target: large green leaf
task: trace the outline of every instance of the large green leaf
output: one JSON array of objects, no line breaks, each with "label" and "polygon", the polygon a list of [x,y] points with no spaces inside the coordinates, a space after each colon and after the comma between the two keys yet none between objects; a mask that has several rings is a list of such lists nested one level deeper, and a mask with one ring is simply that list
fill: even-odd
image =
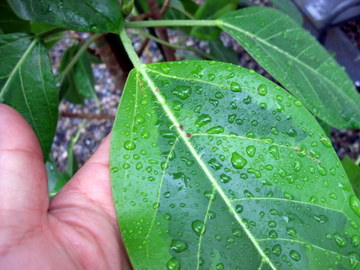
[{"label": "large green leaf", "polygon": [[136,269],[272,269],[359,269],[360,219],[360,204],[328,139],[315,119],[294,97],[273,83],[249,70],[226,63],[199,61],[190,61],[144,65],[130,73],[122,98],[112,134],[111,151],[111,174],[113,194],[122,235],[132,263]]},{"label": "large green leaf", "polygon": [[87,32],[111,32],[118,33],[122,22],[122,17],[119,3],[115,0],[85,0],[67,1],[61,0],[57,1],[49,0],[28,0],[24,1],[12,0],[8,0],[9,4],[17,15],[22,18],[33,22],[50,24],[51,25]]},{"label": "large green leaf", "polygon": [[262,7],[250,7],[228,14],[219,19],[219,27],[231,35],[277,80],[301,101],[312,113],[332,126],[339,128],[360,128],[360,96],[356,91],[351,81],[345,72],[316,40],[289,17],[274,9]]},{"label": "large green leaf", "polygon": [[22,114],[22,115],[33,128],[40,142],[43,151],[44,157],[48,156],[56,128],[58,115],[58,106],[57,91],[50,61],[46,49],[40,41],[31,35],[25,34],[9,34],[0,36],[0,53],[1,57],[0,74],[0,102],[10,105]]},{"label": "large green leaf", "polygon": [[16,16],[8,4],[6,0],[0,0],[0,27],[3,31],[4,33],[23,32],[29,32],[30,28],[30,26],[29,22],[23,20]]}]

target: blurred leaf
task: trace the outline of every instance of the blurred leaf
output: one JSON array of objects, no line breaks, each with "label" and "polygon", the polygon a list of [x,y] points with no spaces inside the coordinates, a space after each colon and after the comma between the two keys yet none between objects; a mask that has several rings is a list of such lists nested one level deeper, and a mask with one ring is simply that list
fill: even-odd
[{"label": "blurred leaf", "polygon": [[48,184],[49,196],[50,198],[54,197],[63,186],[69,181],[70,177],[66,172],[60,172],[55,164],[55,163],[52,159],[47,161],[46,161],[45,165],[47,173],[48,179]]},{"label": "blurred leaf", "polygon": [[302,25],[303,21],[303,17],[301,13],[296,6],[291,0],[270,0],[275,7],[290,17],[300,25]]},{"label": "blurred leaf", "polygon": [[126,17],[131,13],[134,7],[134,0],[122,0],[121,3],[121,7],[122,15],[123,13],[124,17]]},{"label": "blurred leaf", "polygon": [[237,40],[262,67],[293,94],[316,116],[331,126],[339,129],[346,128],[360,128],[360,96],[346,73],[320,44],[305,30],[286,15],[272,8],[260,7],[251,7],[227,14],[218,20],[219,26]]},{"label": "blurred leaf", "polygon": [[[83,104],[85,98],[96,98],[96,93],[94,87],[94,79],[91,64],[89,57],[89,53],[85,51],[82,55],[69,73],[65,77],[62,83],[61,88],[61,96],[71,102],[75,104]],[[76,54],[81,47],[80,45],[73,45],[66,50],[64,54],[58,71],[62,72],[66,67],[70,61]]]},{"label": "blurred leaf", "polygon": [[350,181],[355,192],[358,198],[360,198],[360,167],[355,164],[348,156],[345,156],[343,160],[342,159],[342,164]]},{"label": "blurred leaf", "polygon": [[227,63],[207,61],[180,61],[139,66],[129,74],[112,132],[110,155],[112,191],[122,236],[134,269],[349,269],[353,269],[360,265],[358,254],[360,242],[360,202],[356,197],[330,141],[326,136],[314,117],[289,93],[275,84],[252,71]]},{"label": "blurred leaf", "polygon": [[239,61],[238,57],[236,53],[233,49],[226,47],[220,39],[216,39],[209,42],[210,51],[210,55],[212,55],[213,56],[215,60],[219,61],[232,63],[237,65]]},{"label": "blurred leaf", "polygon": [[[198,8],[194,18],[200,20],[205,20],[216,19],[225,14],[236,9],[238,4],[238,0],[225,0],[221,1],[217,0],[208,0],[203,2],[205,3]],[[201,40],[213,40],[217,38],[220,34],[220,30],[216,28],[206,27],[193,27],[191,33],[195,37]]]},{"label": "blurred leaf", "polygon": [[109,32],[118,33],[122,24],[123,20],[121,13],[120,6],[117,0],[85,0],[67,1],[61,0],[57,1],[49,0],[28,0],[24,1],[12,0],[7,0],[15,13],[23,19],[38,23],[44,23],[59,27],[62,27],[84,32]]},{"label": "blurred leaf", "polygon": [[331,126],[326,123],[323,121],[319,119],[317,119],[318,122],[324,131],[327,136],[330,137],[331,133]]},{"label": "blurred leaf", "polygon": [[47,157],[53,140],[58,118],[58,106],[57,91],[50,61],[46,49],[40,41],[30,34],[8,34],[0,36],[0,53],[2,60],[0,67],[0,102],[7,104],[16,109],[27,121],[32,127],[38,138],[43,151],[43,156]]},{"label": "blurred leaf", "polygon": [[26,32],[30,32],[30,27],[29,22],[23,20],[16,16],[9,5],[8,4],[6,0],[0,0],[0,28],[2,29],[3,33]]}]

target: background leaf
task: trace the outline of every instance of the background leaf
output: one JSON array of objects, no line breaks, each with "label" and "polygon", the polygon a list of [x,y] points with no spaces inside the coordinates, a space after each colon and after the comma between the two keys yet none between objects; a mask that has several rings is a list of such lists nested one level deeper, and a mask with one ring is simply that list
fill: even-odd
[{"label": "background leaf", "polygon": [[359,199],[360,197],[360,167],[355,164],[350,158],[346,156],[342,161],[342,164],[345,170],[355,192]]},{"label": "background leaf", "polygon": [[66,172],[62,172],[57,168],[55,163],[53,159],[46,161],[45,165],[47,173],[48,179],[48,183],[49,197],[51,198],[55,196],[65,184],[69,181],[70,177]]},{"label": "background leaf", "polygon": [[132,71],[128,78],[112,133],[111,152],[111,174],[113,194],[122,235],[132,263],[135,269],[233,269],[245,267],[249,269],[319,269],[359,267],[360,204],[353,191],[338,158],[325,134],[315,119],[294,97],[273,83],[254,72],[226,63],[197,61],[143,65]]},{"label": "background leaf", "polygon": [[15,14],[12,10],[10,6],[8,4],[6,0],[0,0],[0,27],[4,33],[25,32],[29,32],[30,28],[30,23],[21,19],[17,16]]},{"label": "background leaf", "polygon": [[[94,78],[90,60],[88,52],[84,52],[81,56],[70,72],[66,75],[62,83],[61,88],[61,97],[65,97],[65,99],[75,104],[83,104],[85,98],[96,98],[96,94],[94,86]],[[79,45],[73,45],[66,50],[63,56],[59,69],[60,73],[64,70],[71,60],[79,50],[82,47]]]},{"label": "background leaf", "polygon": [[111,32],[118,33],[122,23],[122,17],[119,3],[115,0],[86,0],[66,1],[62,0],[58,1],[46,0],[41,1],[35,0],[20,1],[16,0],[8,0],[9,4],[17,15],[22,18],[33,22],[50,24],[58,27],[62,27],[85,32]]},{"label": "background leaf", "polygon": [[300,25],[302,25],[303,21],[303,17],[301,13],[296,6],[292,1],[284,0],[270,0],[271,3],[278,9],[290,17]]},{"label": "background leaf", "polygon": [[227,14],[219,19],[219,27],[231,35],[250,53],[252,57],[293,94],[315,115],[322,120],[334,127],[340,128],[360,128],[360,97],[344,69],[340,67],[333,58],[313,37],[290,18],[275,9],[262,7],[251,7]]},{"label": "background leaf", "polygon": [[236,53],[233,49],[226,47],[220,39],[216,39],[216,40],[209,41],[210,53],[211,56],[213,56],[215,60],[225,62],[236,64],[239,62],[238,57]]},{"label": "background leaf", "polygon": [[31,125],[37,136],[43,151],[44,157],[48,156],[55,132],[58,115],[58,106],[57,91],[50,61],[46,49],[40,41],[31,35],[25,34],[9,34],[0,36],[0,54],[3,58],[0,68],[0,102],[7,104],[16,109],[27,121]]}]

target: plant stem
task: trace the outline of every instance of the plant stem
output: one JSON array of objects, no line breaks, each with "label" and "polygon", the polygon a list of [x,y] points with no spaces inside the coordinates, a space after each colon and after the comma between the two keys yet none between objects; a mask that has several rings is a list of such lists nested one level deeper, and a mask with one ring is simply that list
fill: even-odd
[{"label": "plant stem", "polygon": [[65,68],[60,75],[60,81],[61,83],[64,78],[71,70],[80,58],[82,55],[87,49],[91,43],[92,43],[102,35],[100,32],[89,37],[74,56],[67,66]]},{"label": "plant stem", "polygon": [[360,155],[355,162],[356,165],[359,166],[360,166]]},{"label": "plant stem", "polygon": [[186,26],[191,27],[195,26],[212,27],[217,26],[217,21],[215,20],[154,20],[150,21],[141,21],[125,22],[125,27],[130,28],[134,28],[155,27],[161,27],[180,26]]},{"label": "plant stem", "polygon": [[140,29],[140,34],[156,42],[173,48],[177,49],[193,51],[201,56],[206,59],[214,60],[214,58],[210,55],[196,48],[191,47],[187,46],[184,46],[176,44],[172,44],[170,43],[157,38],[150,34],[145,31],[141,30]]},{"label": "plant stem", "polygon": [[137,54],[132,45],[132,42],[127,35],[125,28],[122,28],[120,32],[120,38],[127,53],[129,57],[135,68],[139,68],[142,64]]},{"label": "plant stem", "polygon": [[56,34],[60,32],[66,31],[66,29],[60,28],[56,28],[52,29],[48,31],[42,33],[37,36],[42,39],[52,35]]},{"label": "plant stem", "polygon": [[92,114],[82,113],[78,113],[62,112],[61,115],[61,117],[72,118],[78,118],[96,120],[113,120],[115,119],[115,115],[105,114]]}]

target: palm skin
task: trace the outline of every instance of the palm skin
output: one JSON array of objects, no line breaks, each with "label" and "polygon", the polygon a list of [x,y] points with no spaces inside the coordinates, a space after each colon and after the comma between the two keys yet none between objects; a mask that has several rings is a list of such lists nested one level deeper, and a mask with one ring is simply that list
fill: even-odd
[{"label": "palm skin", "polygon": [[120,238],[111,192],[109,176],[109,136],[102,144],[93,156],[76,174],[60,192],[49,202],[47,190],[47,177],[40,146],[34,133],[26,122],[16,111],[5,105],[0,105],[0,252],[0,269],[131,269]]}]

